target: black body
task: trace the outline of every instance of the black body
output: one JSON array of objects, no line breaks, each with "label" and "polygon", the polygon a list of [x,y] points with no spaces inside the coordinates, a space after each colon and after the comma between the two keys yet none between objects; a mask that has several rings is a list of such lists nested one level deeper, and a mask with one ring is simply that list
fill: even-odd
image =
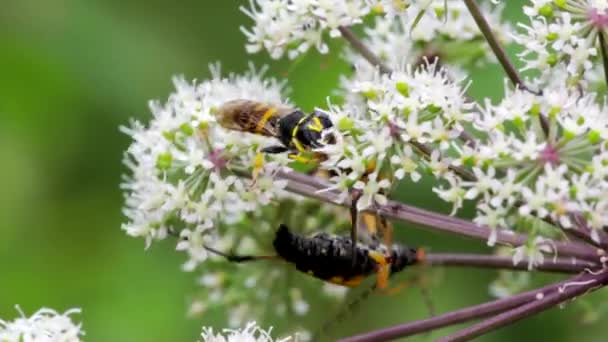
[{"label": "black body", "polygon": [[[350,236],[334,236],[324,233],[320,233],[311,237],[304,237],[291,233],[285,225],[281,225],[277,232],[273,245],[279,256],[289,262],[294,264],[298,270],[321,279],[348,286],[355,286],[364,278],[376,272],[380,265],[369,253],[381,254],[387,264],[391,264],[391,272],[397,272],[412,264],[417,262],[416,250],[402,245],[394,245],[389,256],[385,249],[380,248],[380,245],[374,246],[362,246],[358,245],[353,249]],[[356,256],[356,263],[353,263],[353,250]]]},{"label": "black body", "polygon": [[[315,111],[309,114],[304,113],[299,110],[297,110],[279,119],[278,124],[278,138],[282,144],[292,150],[304,152],[294,145],[297,140],[305,150],[322,147],[324,144],[321,140],[323,131],[334,126],[326,113]],[[330,144],[335,143],[331,138],[326,142]],[[315,122],[317,119],[320,124],[320,126]]]}]

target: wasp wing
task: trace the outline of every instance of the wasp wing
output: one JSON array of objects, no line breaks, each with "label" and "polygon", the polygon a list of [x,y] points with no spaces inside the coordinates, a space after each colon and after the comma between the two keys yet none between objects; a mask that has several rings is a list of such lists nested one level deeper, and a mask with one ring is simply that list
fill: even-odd
[{"label": "wasp wing", "polygon": [[293,108],[283,105],[276,105],[249,100],[237,99],[225,103],[216,110],[216,117],[220,125],[228,129],[274,137],[278,137],[278,123],[279,119],[294,111]]}]

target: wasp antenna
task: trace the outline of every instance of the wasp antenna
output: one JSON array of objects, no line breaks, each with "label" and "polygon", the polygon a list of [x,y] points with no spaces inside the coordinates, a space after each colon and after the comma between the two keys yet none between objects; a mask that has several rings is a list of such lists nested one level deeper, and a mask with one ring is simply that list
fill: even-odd
[{"label": "wasp antenna", "polygon": [[213,254],[223,257],[230,262],[240,263],[244,262],[264,260],[269,260],[279,258],[276,256],[263,256],[241,255],[235,255],[226,253],[205,245],[202,245],[204,249]]}]

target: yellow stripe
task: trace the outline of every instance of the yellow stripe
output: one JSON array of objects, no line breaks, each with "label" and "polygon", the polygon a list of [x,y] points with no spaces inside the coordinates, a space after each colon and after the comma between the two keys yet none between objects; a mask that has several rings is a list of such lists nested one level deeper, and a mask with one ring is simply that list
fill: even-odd
[{"label": "yellow stripe", "polygon": [[288,157],[292,160],[305,164],[308,164],[312,162],[313,161],[312,159],[301,154],[289,154]]},{"label": "yellow stripe", "polygon": [[323,128],[321,121],[316,117],[313,117],[312,119],[314,123],[315,124],[311,124],[307,127],[312,130],[317,132],[321,132]]},{"label": "yellow stripe", "polygon": [[265,125],[270,118],[276,113],[277,109],[272,107],[266,111],[261,119],[258,123],[256,127],[255,133],[261,133],[265,126]]},{"label": "yellow stripe", "polygon": [[305,120],[307,120],[310,115],[310,114],[307,115],[301,118],[295,126],[292,131],[292,138],[295,138],[297,134],[299,127]]},{"label": "yellow stripe", "polygon": [[296,148],[299,152],[306,152],[306,150],[302,144],[300,143],[298,139],[294,138],[292,138],[292,142]]}]

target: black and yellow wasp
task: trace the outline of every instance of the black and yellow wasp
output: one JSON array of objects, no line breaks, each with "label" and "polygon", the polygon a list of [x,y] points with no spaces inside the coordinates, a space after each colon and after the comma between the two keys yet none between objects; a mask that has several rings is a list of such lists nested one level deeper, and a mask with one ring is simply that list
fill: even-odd
[{"label": "black and yellow wasp", "polygon": [[[290,231],[286,225],[281,224],[275,235],[273,246],[277,255],[266,256],[236,255],[227,254],[207,246],[204,247],[209,251],[224,257],[231,262],[244,262],[279,259],[295,265],[297,270],[327,282],[348,287],[357,287],[364,279],[373,274],[377,274],[379,279],[385,274],[398,272],[409,266],[423,261],[424,254],[422,249],[411,248],[405,245],[393,244],[390,248],[378,243],[369,245],[357,244],[353,250],[351,236],[336,236],[325,233],[318,233],[310,237],[301,236]],[[357,262],[353,263],[354,258]]]},{"label": "black and yellow wasp", "polygon": [[318,110],[309,113],[305,113],[298,109],[283,105],[275,105],[251,100],[237,99],[222,104],[215,112],[219,124],[225,128],[245,132],[277,138],[281,144],[267,147],[261,150],[265,153],[277,153],[290,152],[289,157],[297,161],[309,162],[311,158],[307,158],[302,155],[310,152],[314,149],[322,147],[327,144],[335,144],[335,138],[328,130],[334,126],[327,114]]},{"label": "black and yellow wasp", "polygon": [[[298,109],[283,105],[276,105],[257,101],[241,99],[236,99],[224,103],[215,110],[215,116],[222,127],[233,130],[277,138],[282,145],[274,145],[262,149],[262,153],[279,153],[288,152],[290,159],[304,163],[324,160],[326,156],[313,150],[328,144],[333,144],[337,141],[331,130],[334,125],[328,115],[322,111],[316,110],[310,113],[305,113]],[[362,213],[365,229],[375,237],[381,231],[385,237],[385,244],[388,246],[392,245],[392,229],[387,221],[378,215]],[[358,264],[357,242],[358,218],[359,214],[355,209],[356,199],[353,199],[351,210],[352,227],[351,232],[352,266]],[[379,277],[378,288],[387,282],[389,273],[388,269],[385,275]],[[254,180],[259,170],[259,165],[254,168]],[[371,165],[369,173],[373,172],[375,167]]]}]

